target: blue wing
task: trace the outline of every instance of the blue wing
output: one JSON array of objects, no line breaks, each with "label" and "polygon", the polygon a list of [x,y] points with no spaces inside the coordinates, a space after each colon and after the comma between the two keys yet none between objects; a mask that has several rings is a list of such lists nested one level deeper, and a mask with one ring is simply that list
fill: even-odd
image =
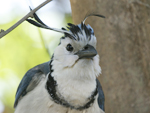
[{"label": "blue wing", "polygon": [[21,82],[20,83],[18,88],[16,94],[15,100],[14,107],[16,107],[20,99],[24,96],[30,91],[34,89],[38,84],[42,78],[44,73],[45,77],[50,71],[49,66],[49,62],[47,62],[36,66],[28,71],[24,76]]},{"label": "blue wing", "polygon": [[104,105],[105,99],[104,95],[101,84],[100,83],[98,79],[96,79],[98,86],[98,94],[99,92],[98,101],[99,106],[104,112],[105,110]]}]

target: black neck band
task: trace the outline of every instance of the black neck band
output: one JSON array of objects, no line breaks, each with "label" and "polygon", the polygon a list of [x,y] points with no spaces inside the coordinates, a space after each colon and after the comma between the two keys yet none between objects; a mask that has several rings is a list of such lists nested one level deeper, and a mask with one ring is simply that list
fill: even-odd
[{"label": "black neck band", "polygon": [[88,101],[85,105],[77,107],[74,106],[70,104],[64,99],[60,98],[62,96],[58,96],[57,93],[56,89],[57,85],[57,83],[51,75],[51,74],[53,71],[51,67],[52,67],[51,63],[52,61],[51,59],[50,66],[51,72],[48,76],[48,79],[46,84],[46,88],[48,91],[48,92],[55,103],[62,105],[69,108],[79,110],[83,110],[88,108],[93,105],[95,98],[98,92],[97,89],[98,85],[97,84],[96,88],[92,94],[88,99]]}]

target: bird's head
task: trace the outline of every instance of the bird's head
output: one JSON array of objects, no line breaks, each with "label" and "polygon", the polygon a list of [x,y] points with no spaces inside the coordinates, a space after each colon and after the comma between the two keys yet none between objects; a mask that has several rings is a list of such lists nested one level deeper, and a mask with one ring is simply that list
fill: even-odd
[{"label": "bird's head", "polygon": [[[87,17],[92,16],[97,16],[105,18],[103,17],[105,16],[95,14],[91,14],[85,17],[84,21],[80,24],[76,25],[69,23],[67,29],[68,27],[68,30],[64,28],[60,29],[52,28],[46,25],[40,20],[36,14],[34,14],[35,19],[39,22],[36,22],[30,19],[27,19],[27,21],[36,26],[52,30],[63,33],[64,35],[65,36],[60,39],[60,44],[56,48],[54,52],[53,58],[53,62],[52,62],[54,70],[55,69],[57,69],[57,71],[63,72],[62,70],[68,69],[69,70],[70,68],[80,72],[81,71],[88,71],[92,72],[92,76],[93,74],[97,76],[98,76],[101,71],[99,64],[99,56],[96,50],[96,45],[97,41],[95,35],[94,36],[94,31],[90,25],[85,25],[84,23]],[[84,69],[86,70],[83,70]]]},{"label": "bird's head", "polygon": [[[58,47],[56,48],[54,54],[54,58],[52,59],[60,61],[64,66],[64,68],[67,67],[71,67],[78,63],[80,61],[84,61],[91,62],[96,55],[97,55],[96,46],[96,38],[94,34],[94,32],[90,25],[87,25],[87,26],[83,23],[82,23],[78,25],[71,24],[67,24],[70,26],[68,28],[70,32],[70,34],[65,33],[65,36],[60,39],[60,43]],[[66,30],[65,28],[64,30]]]}]

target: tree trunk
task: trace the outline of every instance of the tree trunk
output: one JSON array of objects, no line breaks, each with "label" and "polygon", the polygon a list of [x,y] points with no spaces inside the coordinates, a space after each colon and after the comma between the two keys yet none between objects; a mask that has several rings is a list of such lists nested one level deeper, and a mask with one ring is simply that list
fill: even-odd
[{"label": "tree trunk", "polygon": [[91,0],[71,0],[71,4],[72,10],[73,22],[78,25],[83,19],[87,12],[96,12],[107,17],[103,19],[96,17],[89,17],[86,22],[86,23],[90,24],[93,28],[95,32],[97,39],[97,49],[101,59],[100,63],[102,70],[102,74],[99,79],[103,87],[104,92],[105,96],[105,109],[106,113],[150,113],[150,0]]}]

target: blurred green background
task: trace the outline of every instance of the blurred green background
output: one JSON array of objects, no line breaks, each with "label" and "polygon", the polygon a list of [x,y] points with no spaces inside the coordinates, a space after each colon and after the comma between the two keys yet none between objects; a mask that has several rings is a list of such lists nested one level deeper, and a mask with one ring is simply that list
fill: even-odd
[{"label": "blurred green background", "polygon": [[[0,40],[0,113],[13,113],[14,111],[13,105],[14,103],[16,90],[22,78],[27,71],[29,69],[41,63],[43,63],[50,60],[50,56],[52,55],[55,48],[58,45],[60,37],[62,36],[62,34],[47,30],[41,29],[29,24],[29,23],[25,21],[15,29],[1,39]],[[6,0],[0,3],[0,29],[2,29],[6,30],[20,19],[26,14],[29,12],[29,4],[32,8],[35,7],[39,4],[45,0],[21,0],[23,1],[15,0]],[[50,2],[49,4],[45,6],[37,12],[38,16],[48,25],[52,27],[58,28],[65,27],[67,22],[72,22],[71,17],[71,10],[69,0],[55,0],[54,2]]]}]

